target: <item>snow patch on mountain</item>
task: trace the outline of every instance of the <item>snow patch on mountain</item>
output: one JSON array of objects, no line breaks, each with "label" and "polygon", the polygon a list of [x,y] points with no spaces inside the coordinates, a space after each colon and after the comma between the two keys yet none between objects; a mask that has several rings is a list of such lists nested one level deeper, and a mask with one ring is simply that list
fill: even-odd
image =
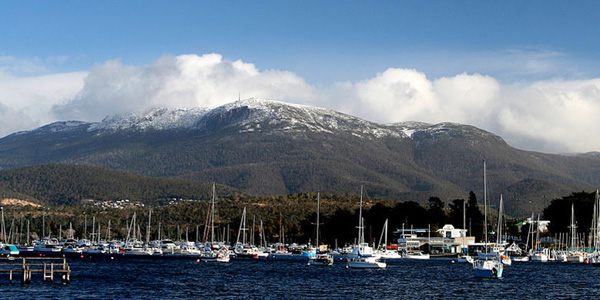
[{"label": "snow patch on mountain", "polygon": [[152,129],[153,130],[194,129],[199,119],[203,117],[210,110],[203,108],[177,109],[159,108],[155,108],[142,113],[132,113],[122,116],[114,116],[105,118],[102,122],[92,124],[89,129],[91,131],[106,130],[111,131],[135,129],[143,131]]},{"label": "snow patch on mountain", "polygon": [[22,131],[11,134],[15,136],[23,135],[31,133],[39,135],[41,134],[58,133],[68,132],[77,129],[81,128],[81,126],[86,126],[91,123],[79,121],[58,121],[60,122],[55,122],[38,128],[30,131]]}]

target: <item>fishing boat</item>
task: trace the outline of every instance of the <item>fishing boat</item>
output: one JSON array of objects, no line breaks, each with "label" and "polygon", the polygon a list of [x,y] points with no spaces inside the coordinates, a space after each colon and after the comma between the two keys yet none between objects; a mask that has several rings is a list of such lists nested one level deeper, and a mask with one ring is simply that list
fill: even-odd
[{"label": "fishing boat", "polygon": [[309,259],[308,265],[317,266],[330,266],[334,264],[334,259],[332,255],[328,253],[320,251],[319,242],[319,235],[320,213],[320,192],[317,195],[317,206],[316,229],[316,239],[317,251],[316,256]]},{"label": "fishing boat", "polygon": [[[473,264],[474,273],[475,277],[484,278],[501,278],[503,274],[504,264],[496,258],[490,259],[486,256],[485,259],[480,259],[476,260]],[[487,197],[486,174],[486,164],[484,160],[484,212],[485,250],[486,254],[488,251],[488,239],[487,216]]]},{"label": "fishing boat", "polygon": [[380,260],[380,256],[375,254],[372,247],[370,247],[368,243],[364,242],[364,220],[362,217],[363,187],[361,185],[361,191],[359,211],[358,242],[358,244],[353,247],[352,252],[348,254],[348,260],[347,267],[351,268],[366,269],[377,269],[384,268],[388,265],[386,263]]}]

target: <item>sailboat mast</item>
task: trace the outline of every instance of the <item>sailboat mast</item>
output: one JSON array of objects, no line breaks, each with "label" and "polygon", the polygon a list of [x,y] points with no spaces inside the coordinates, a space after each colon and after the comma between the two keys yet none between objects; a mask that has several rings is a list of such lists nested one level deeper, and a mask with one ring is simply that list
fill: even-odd
[{"label": "sailboat mast", "polygon": [[600,243],[600,212],[599,213],[600,207],[600,194],[598,189],[596,193],[594,209],[594,232],[593,242],[594,252],[596,252],[599,250],[598,247]]},{"label": "sailboat mast", "polygon": [[[485,241],[485,245],[486,255],[487,253],[488,236],[487,231],[487,196],[486,169],[486,163],[484,159],[484,163],[484,210],[484,221]],[[486,257],[487,259],[487,254]]]},{"label": "sailboat mast", "polygon": [[[463,200],[463,228],[466,232],[466,200]],[[466,233],[462,236],[465,237],[466,237]]]},{"label": "sailboat mast", "polygon": [[576,248],[576,228],[574,216],[574,203],[572,204],[571,215],[571,242],[570,247],[573,248],[571,249]]},{"label": "sailboat mast", "polygon": [[216,189],[216,185],[217,184],[213,183],[213,193],[212,197],[211,216],[211,244],[214,244],[215,242],[215,237],[214,239],[215,234],[214,225],[215,207],[215,199]]},{"label": "sailboat mast", "polygon": [[149,244],[150,240],[151,221],[151,214],[152,210],[150,208],[149,213],[148,222],[146,236],[146,243]]},{"label": "sailboat mast", "polygon": [[363,232],[363,224],[362,213],[363,193],[363,185],[361,185],[360,205],[359,206],[359,214],[358,239],[358,243],[359,245],[363,243],[364,239]]},{"label": "sailboat mast", "polygon": [[497,224],[497,238],[496,243],[499,245],[502,239],[501,237],[502,233],[502,227],[503,209],[503,199],[501,194],[500,199],[500,201],[498,217]]},{"label": "sailboat mast", "polygon": [[320,221],[319,217],[320,211],[320,194],[318,191],[317,198],[317,212],[316,237],[316,247],[319,248],[319,225]]}]

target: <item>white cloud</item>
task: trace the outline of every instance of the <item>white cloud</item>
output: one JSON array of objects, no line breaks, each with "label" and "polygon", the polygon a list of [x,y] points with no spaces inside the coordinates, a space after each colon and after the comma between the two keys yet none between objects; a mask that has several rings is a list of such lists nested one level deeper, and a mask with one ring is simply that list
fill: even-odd
[{"label": "white cloud", "polygon": [[346,95],[346,99],[350,99],[351,105],[344,103],[336,108],[348,113],[357,115],[372,120],[385,123],[413,120],[437,123],[435,122],[482,123],[487,122],[489,116],[500,99],[500,84],[494,79],[488,76],[462,74],[452,77],[444,77],[431,82],[425,74],[415,70],[403,69],[389,69],[373,78],[355,83],[348,82],[336,85],[335,92],[332,92],[330,106],[335,106],[336,95],[341,93]]},{"label": "white cloud", "polygon": [[128,66],[117,60],[96,65],[88,72],[24,78],[15,78],[0,68],[0,109],[1,135],[19,130],[30,129],[58,120],[98,121],[106,116],[155,107],[213,107],[236,100],[240,93],[242,98],[257,97],[327,107],[378,122],[421,121],[435,123],[448,121],[473,125],[500,135],[515,147],[546,152],[581,152],[600,150],[600,136],[593,133],[600,111],[600,79],[580,80],[551,80],[526,83],[502,84],[493,77],[479,74],[460,74],[431,80],[424,73],[413,69],[390,68],[370,78],[354,82],[339,82],[327,87],[317,87],[307,84],[304,79],[291,72],[276,70],[260,70],[250,62],[224,60],[219,54],[164,56],[148,66]]},{"label": "white cloud", "polygon": [[511,139],[524,148],[537,149],[552,152],[582,152],[594,150],[600,150],[600,135],[595,132],[600,114],[600,79],[592,79],[590,80],[564,81],[547,81],[539,82],[526,86],[511,86],[505,88],[506,92],[504,97],[506,102],[499,112],[498,123],[502,130],[499,134]]},{"label": "white cloud", "polygon": [[[330,92],[328,106],[353,115],[380,122],[421,121],[433,123],[446,122],[455,122],[473,125],[500,135],[510,144],[521,149],[533,150],[556,153],[563,152],[583,152],[600,150],[600,135],[592,133],[600,115],[600,79],[577,81],[562,80],[542,81],[531,84],[526,83],[522,84],[502,85],[492,77],[478,74],[461,74],[451,77],[445,77],[431,81],[423,73],[406,69],[389,69],[373,78],[354,83],[346,82],[335,85],[334,91]],[[339,95],[343,95],[344,102],[339,102]]]},{"label": "white cloud", "polygon": [[58,120],[51,112],[51,108],[55,105],[59,104],[67,99],[74,97],[78,91],[80,91],[83,85],[83,78],[88,74],[84,72],[77,73],[67,73],[33,77],[21,78],[17,78],[6,75],[0,78],[0,136],[23,130],[28,130]]},{"label": "white cloud", "polygon": [[146,109],[157,106],[174,107],[213,107],[233,101],[241,94],[245,98],[253,97],[270,98],[291,102],[308,101],[316,97],[315,90],[301,78],[290,72],[274,70],[259,71],[254,65],[240,61],[231,61],[223,60],[221,55],[215,54],[199,55],[164,56],[151,65],[142,67],[126,66],[119,61],[110,61],[92,68],[80,93],[70,101],[54,108],[54,112],[63,118],[91,120],[99,120],[108,115]]}]

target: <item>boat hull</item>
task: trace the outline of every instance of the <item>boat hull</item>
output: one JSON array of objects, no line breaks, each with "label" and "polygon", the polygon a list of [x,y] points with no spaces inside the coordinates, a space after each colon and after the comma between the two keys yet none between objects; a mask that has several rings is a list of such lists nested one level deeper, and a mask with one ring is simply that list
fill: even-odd
[{"label": "boat hull", "polygon": [[387,264],[386,263],[381,261],[374,257],[360,257],[362,258],[357,258],[349,260],[347,266],[347,267],[351,268],[360,269],[375,269],[386,268]]},{"label": "boat hull", "polygon": [[503,274],[503,265],[501,262],[494,260],[477,260],[474,264],[474,273],[475,277],[482,278],[501,278]]}]

